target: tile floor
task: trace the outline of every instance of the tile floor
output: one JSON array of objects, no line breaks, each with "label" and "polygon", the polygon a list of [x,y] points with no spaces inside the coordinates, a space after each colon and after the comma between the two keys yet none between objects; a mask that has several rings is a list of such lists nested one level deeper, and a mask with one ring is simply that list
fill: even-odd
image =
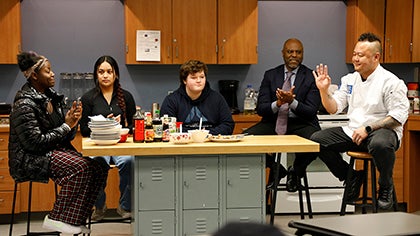
[{"label": "tile floor", "polygon": [[[127,236],[132,235],[133,230],[132,225],[125,223],[103,223],[99,224],[93,224],[91,236]],[[286,215],[275,215],[275,225],[279,227],[285,234],[289,236],[294,235],[296,229],[288,227],[288,222],[292,220],[300,220],[300,215],[296,214],[290,214]],[[17,222],[14,226],[13,231],[13,236],[22,235],[26,234],[26,215],[22,214],[18,216]],[[32,219],[34,219],[31,223],[31,231],[44,231],[41,226],[42,226],[42,220],[46,213],[34,213]],[[8,220],[5,220],[6,216],[2,219],[0,219],[0,235],[8,235],[9,227]],[[336,216],[339,214],[335,213],[333,214],[315,214],[313,218],[319,218],[323,217]],[[116,213],[109,210],[106,216],[115,217]],[[266,216],[267,224],[269,221],[269,215]],[[360,211],[356,210],[356,214],[360,214]],[[72,236],[70,235],[62,234],[62,236]],[[415,213],[420,215],[420,211]]]}]

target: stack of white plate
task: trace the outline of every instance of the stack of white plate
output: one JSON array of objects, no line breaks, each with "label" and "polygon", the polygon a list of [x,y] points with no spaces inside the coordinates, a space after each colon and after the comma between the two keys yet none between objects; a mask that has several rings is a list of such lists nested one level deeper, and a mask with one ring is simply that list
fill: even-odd
[{"label": "stack of white plate", "polygon": [[91,133],[90,137],[92,141],[99,145],[109,145],[118,143],[120,139],[120,135],[121,125],[113,119],[100,120],[96,120],[90,119],[92,120],[88,123],[88,127],[91,129]]}]

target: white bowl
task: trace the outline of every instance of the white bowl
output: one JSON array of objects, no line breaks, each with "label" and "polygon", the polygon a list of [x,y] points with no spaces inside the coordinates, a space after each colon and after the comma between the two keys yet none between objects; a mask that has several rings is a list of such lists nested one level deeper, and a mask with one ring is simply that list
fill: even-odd
[{"label": "white bowl", "polygon": [[92,139],[93,142],[97,145],[112,145],[117,144],[120,140],[121,139],[107,140],[94,140]]},{"label": "white bowl", "polygon": [[120,131],[120,135],[125,135],[129,133],[129,128],[121,128]]},{"label": "white bowl", "polygon": [[189,133],[171,133],[170,136],[170,142],[174,143],[175,144],[186,144],[191,142],[192,141],[191,134]]},{"label": "white bowl", "polygon": [[200,143],[204,142],[206,139],[209,133],[209,130],[201,130],[195,129],[197,130],[189,130],[188,133],[190,133],[192,138],[193,142]]}]

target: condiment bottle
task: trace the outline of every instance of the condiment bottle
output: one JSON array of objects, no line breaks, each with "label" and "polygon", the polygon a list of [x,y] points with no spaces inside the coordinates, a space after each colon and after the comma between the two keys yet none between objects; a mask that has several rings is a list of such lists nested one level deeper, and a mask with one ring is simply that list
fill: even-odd
[{"label": "condiment bottle", "polygon": [[136,107],[136,112],[133,117],[133,121],[134,125],[133,130],[133,142],[144,142],[145,136],[144,128],[145,123],[144,121],[144,117],[139,106]]},{"label": "condiment bottle", "polygon": [[152,120],[152,124],[154,133],[154,142],[161,142],[162,140],[163,133],[163,129],[162,120],[158,118],[156,118]]},{"label": "condiment bottle", "polygon": [[153,142],[154,138],[154,132],[152,122],[152,117],[150,112],[146,112],[146,117],[145,134],[145,141],[146,143]]},{"label": "condiment bottle", "polygon": [[162,119],[163,124],[162,128],[163,127],[162,141],[165,142],[169,142],[170,140],[170,133],[169,124],[171,119],[170,118],[167,114],[165,114]]}]

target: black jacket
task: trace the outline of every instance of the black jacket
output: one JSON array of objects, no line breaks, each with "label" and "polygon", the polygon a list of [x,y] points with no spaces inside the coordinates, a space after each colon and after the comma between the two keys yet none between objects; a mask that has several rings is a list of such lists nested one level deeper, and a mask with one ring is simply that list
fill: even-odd
[{"label": "black jacket", "polygon": [[[300,65],[295,78],[294,87],[295,99],[299,101],[299,104],[293,112],[296,116],[304,122],[319,127],[319,124],[317,114],[321,104],[321,100],[318,88],[316,87],[315,80],[312,73],[312,70],[303,65]],[[283,64],[265,72],[259,91],[257,108],[257,112],[262,118],[262,122],[272,123],[275,124],[277,119],[278,114],[273,112],[271,106],[272,103],[277,100],[276,93],[276,88],[282,88],[284,80],[284,64]]]},{"label": "black jacket", "polygon": [[[59,148],[69,148],[75,150],[70,141],[75,137],[77,126],[69,132],[64,123],[64,107],[63,96],[56,93],[53,89],[49,89],[43,94],[34,89],[28,82],[16,94],[10,117],[9,152],[9,167],[10,175],[18,182],[28,181],[29,180],[41,182],[48,182],[49,178],[49,152]],[[54,119],[47,111],[47,105],[50,100],[56,113]]]}]

